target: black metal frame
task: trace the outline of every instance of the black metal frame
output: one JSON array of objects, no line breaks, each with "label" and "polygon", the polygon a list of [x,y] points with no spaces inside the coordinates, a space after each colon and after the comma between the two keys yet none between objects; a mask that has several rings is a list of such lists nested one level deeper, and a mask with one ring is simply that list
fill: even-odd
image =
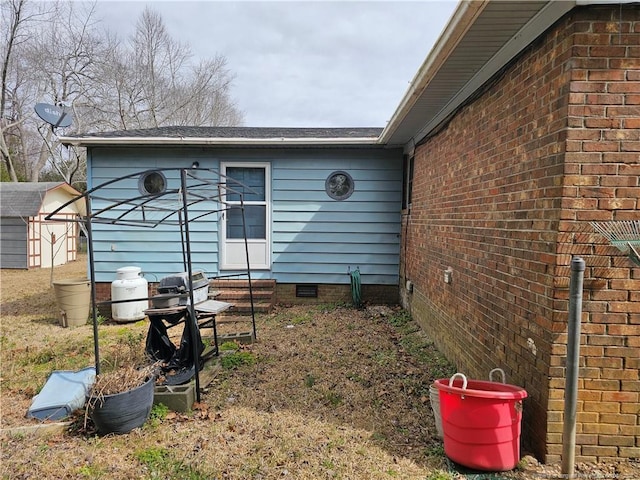
[{"label": "black metal frame", "polygon": [[[86,216],[75,219],[85,231],[87,238],[87,246],[91,287],[91,296],[96,374],[100,374],[100,360],[98,334],[98,305],[111,305],[111,301],[97,303],[92,228],[93,223],[154,228],[161,224],[177,225],[180,229],[184,269],[187,273],[189,284],[189,314],[187,318],[191,318],[192,348],[196,348],[196,330],[198,325],[193,296],[190,232],[189,224],[209,215],[229,210],[231,205],[224,200],[227,193],[239,194],[247,265],[246,273],[248,277],[253,334],[256,338],[255,312],[245,217],[244,196],[245,192],[258,193],[246,185],[225,175],[214,169],[198,168],[159,168],[140,171],[113,179],[103,183],[68,201],[46,216],[46,220],[59,221],[69,221],[68,217],[56,217],[65,207],[84,200],[86,208]],[[181,187],[169,189],[157,194],[142,194],[138,196],[126,198],[117,198],[101,195],[105,188],[126,180],[137,179],[146,174],[156,172],[163,174],[171,171],[179,173]],[[203,202],[215,202],[219,207],[191,218],[189,209]],[[200,384],[197,354],[193,353],[196,360],[195,376],[197,400],[200,401]],[[102,201],[108,205],[93,212],[92,208],[92,201]],[[214,338],[216,354],[218,354],[218,339]],[[145,299],[130,299],[125,301],[139,301]],[[237,204],[233,204],[233,208],[237,208]]]}]

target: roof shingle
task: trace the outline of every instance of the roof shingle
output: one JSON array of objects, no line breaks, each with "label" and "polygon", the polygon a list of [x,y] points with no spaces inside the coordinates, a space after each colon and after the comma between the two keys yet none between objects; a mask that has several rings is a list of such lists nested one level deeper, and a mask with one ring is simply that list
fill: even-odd
[{"label": "roof shingle", "polygon": [[66,184],[63,182],[0,182],[0,216],[5,217],[31,217],[37,215],[40,210],[43,200],[48,191],[49,191]]},{"label": "roof shingle", "polygon": [[166,126],[155,128],[111,131],[70,135],[76,138],[118,138],[123,137],[132,138],[136,137],[143,138],[235,138],[260,139],[289,138],[293,139],[306,138],[366,138],[377,139],[383,128],[364,127],[360,128],[285,128],[257,127],[205,127],[183,126]]}]

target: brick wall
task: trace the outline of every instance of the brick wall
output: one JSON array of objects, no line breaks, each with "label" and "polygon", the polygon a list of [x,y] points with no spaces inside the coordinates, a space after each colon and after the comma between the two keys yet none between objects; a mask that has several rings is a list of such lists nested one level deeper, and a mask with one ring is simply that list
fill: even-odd
[{"label": "brick wall", "polygon": [[[567,15],[491,81],[474,101],[466,105],[437,133],[416,148],[412,209],[403,216],[403,279],[414,282],[414,293],[402,292],[404,302],[458,369],[472,378],[485,378],[494,366],[505,369],[508,382],[523,386],[530,395],[524,405],[523,446],[545,461],[558,462],[561,445],[569,267],[572,254],[584,256],[587,263],[582,356],[578,424],[578,460],[638,456],[638,347],[640,316],[640,270],[595,237],[589,220],[637,218],[640,138],[639,76],[640,67],[638,6],[579,8]],[[452,269],[452,283],[444,283],[444,270]]]},{"label": "brick wall", "polygon": [[[276,302],[282,304],[309,304],[332,303],[352,303],[352,295],[350,285],[324,284],[318,284],[318,298],[296,297],[296,284],[284,284],[278,283],[276,287]],[[398,304],[398,287],[385,285],[361,285],[361,292],[362,301],[374,304]]]},{"label": "brick wall", "polygon": [[[580,255],[586,263],[583,303],[577,456],[585,461],[616,457],[640,458],[640,385],[638,373],[640,365],[640,269],[585,224],[594,221],[639,220],[640,214],[640,5],[620,7],[579,9],[573,17],[571,76],[569,99],[562,214],[559,226],[558,269],[565,269],[572,255]],[[568,290],[557,288],[555,294],[554,329],[557,333],[552,357],[549,407],[557,412],[548,424],[548,459],[559,462],[561,450],[563,379],[566,340],[564,311],[568,302]]]},{"label": "brick wall", "polygon": [[[325,284],[318,284],[318,298],[310,298],[296,297],[296,284],[276,284],[276,302],[283,304],[299,304],[338,303],[352,303],[352,297],[350,285]],[[398,304],[398,287],[394,285],[361,285],[361,295],[363,302],[375,304]],[[96,297],[98,302],[109,301],[111,297],[111,283],[101,282],[96,284]],[[106,319],[111,317],[111,305],[99,305],[99,311]],[[158,283],[149,283],[149,296],[155,295]]]}]

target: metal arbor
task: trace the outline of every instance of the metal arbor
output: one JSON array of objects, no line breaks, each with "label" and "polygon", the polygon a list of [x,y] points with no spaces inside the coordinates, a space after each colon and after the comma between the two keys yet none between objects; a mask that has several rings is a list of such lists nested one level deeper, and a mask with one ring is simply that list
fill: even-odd
[{"label": "metal arbor", "polygon": [[[190,225],[205,217],[232,209],[240,208],[246,259],[246,274],[248,278],[253,332],[255,337],[255,314],[245,217],[244,195],[248,193],[256,194],[255,190],[240,182],[222,174],[216,169],[196,168],[161,168],[137,172],[107,181],[66,202],[47,216],[45,220],[60,221],[64,220],[59,215],[64,208],[76,202],[85,202],[87,216],[74,219],[86,233],[90,279],[95,363],[96,373],[100,374],[100,357],[98,337],[98,304],[96,296],[95,261],[93,239],[93,225],[98,224],[127,226],[152,229],[162,224],[176,226],[180,234],[183,266],[189,282],[188,318],[191,322],[192,348],[196,349],[196,331],[198,327],[194,304],[192,278],[192,251]],[[131,192],[131,182],[138,182],[140,195],[118,198],[117,191]],[[200,401],[200,389],[199,368],[196,364],[195,374],[197,400]],[[238,196],[239,202],[230,203],[225,200],[229,193]],[[165,182],[155,182],[151,180],[149,185],[142,185],[150,176]],[[215,353],[218,353],[217,337],[215,339]],[[176,185],[170,186],[167,178],[174,181]],[[142,299],[127,299],[132,302]],[[113,302],[100,302],[107,305]]]}]

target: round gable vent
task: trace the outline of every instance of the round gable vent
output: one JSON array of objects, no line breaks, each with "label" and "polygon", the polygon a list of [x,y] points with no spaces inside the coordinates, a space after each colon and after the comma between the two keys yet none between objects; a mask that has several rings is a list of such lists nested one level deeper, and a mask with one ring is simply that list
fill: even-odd
[{"label": "round gable vent", "polygon": [[354,190],[354,181],[350,174],[344,171],[335,171],[327,177],[325,184],[325,190],[328,196],[336,200],[344,200],[350,197]]},{"label": "round gable vent", "polygon": [[149,171],[144,173],[140,177],[138,187],[140,192],[144,195],[157,195],[165,192],[167,185],[166,178],[162,172],[158,171]]}]

